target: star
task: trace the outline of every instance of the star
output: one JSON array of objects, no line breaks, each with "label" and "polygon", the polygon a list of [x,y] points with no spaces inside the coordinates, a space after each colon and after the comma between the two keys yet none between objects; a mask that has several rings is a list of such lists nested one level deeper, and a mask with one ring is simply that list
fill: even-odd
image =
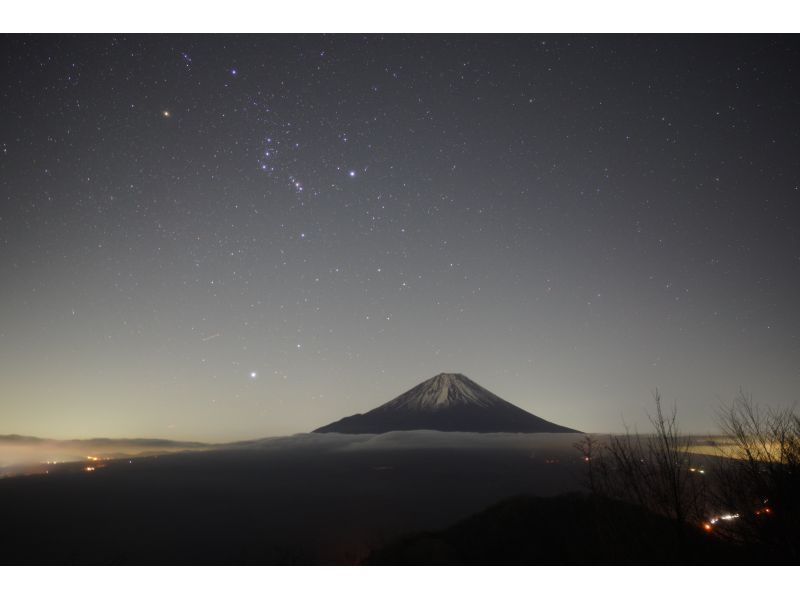
[{"label": "star", "polygon": [[170,118],[171,116],[171,115],[170,111],[167,110],[163,110],[161,113],[162,117],[166,118]]},{"label": "star", "polygon": [[256,371],[251,371],[249,375],[250,378],[254,380],[255,379],[256,379],[258,375]]}]

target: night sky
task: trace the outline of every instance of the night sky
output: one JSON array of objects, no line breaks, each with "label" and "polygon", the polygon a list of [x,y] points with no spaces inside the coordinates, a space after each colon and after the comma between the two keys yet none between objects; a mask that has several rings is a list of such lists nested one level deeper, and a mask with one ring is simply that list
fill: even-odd
[{"label": "night sky", "polygon": [[764,405],[788,406],[798,398],[800,364],[800,38],[772,36],[263,36],[3,36],[0,129],[0,432],[56,437],[141,436],[220,441],[307,431],[346,415],[371,409],[438,372],[461,372],[506,399],[553,422],[587,431],[616,431],[626,423],[644,428],[656,387],[690,433],[713,430],[715,408],[743,389]]}]

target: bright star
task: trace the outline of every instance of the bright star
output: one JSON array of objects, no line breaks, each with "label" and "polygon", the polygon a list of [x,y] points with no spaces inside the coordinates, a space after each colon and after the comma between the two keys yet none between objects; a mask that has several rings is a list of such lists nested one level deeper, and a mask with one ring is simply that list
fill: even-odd
[{"label": "bright star", "polygon": [[253,371],[249,373],[251,379],[256,379],[257,377],[257,372]]},{"label": "bright star", "polygon": [[356,172],[354,170],[350,170],[352,171],[349,171],[349,175],[351,178],[356,176]]},{"label": "bright star", "polygon": [[163,110],[162,112],[162,116],[165,118],[169,118],[171,115],[171,113],[167,110]]}]

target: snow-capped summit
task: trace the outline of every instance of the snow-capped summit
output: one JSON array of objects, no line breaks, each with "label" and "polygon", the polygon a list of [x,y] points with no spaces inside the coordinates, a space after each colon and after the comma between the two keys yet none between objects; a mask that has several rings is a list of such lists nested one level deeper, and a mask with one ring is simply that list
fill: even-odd
[{"label": "snow-capped summit", "polygon": [[422,411],[438,410],[459,405],[474,405],[486,407],[506,402],[477,384],[462,374],[456,373],[442,373],[425,381],[377,409],[404,409]]},{"label": "snow-capped summit", "polygon": [[577,431],[547,421],[523,410],[493,394],[462,374],[454,373],[442,373],[421,383],[392,400],[364,414],[357,414],[314,430],[315,432],[362,433],[380,433],[397,430],[415,430],[422,429],[446,431],[490,432],[573,432]]}]

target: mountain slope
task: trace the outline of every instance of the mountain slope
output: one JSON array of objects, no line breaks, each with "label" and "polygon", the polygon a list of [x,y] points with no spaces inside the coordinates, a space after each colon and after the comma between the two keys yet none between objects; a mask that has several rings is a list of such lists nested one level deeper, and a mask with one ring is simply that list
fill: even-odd
[{"label": "mountain slope", "polygon": [[445,431],[484,432],[577,432],[538,417],[500,398],[463,375],[442,373],[425,381],[394,399],[364,414],[353,415],[314,430],[318,433],[334,432],[343,433],[371,433],[376,434],[390,431],[423,429]]}]

